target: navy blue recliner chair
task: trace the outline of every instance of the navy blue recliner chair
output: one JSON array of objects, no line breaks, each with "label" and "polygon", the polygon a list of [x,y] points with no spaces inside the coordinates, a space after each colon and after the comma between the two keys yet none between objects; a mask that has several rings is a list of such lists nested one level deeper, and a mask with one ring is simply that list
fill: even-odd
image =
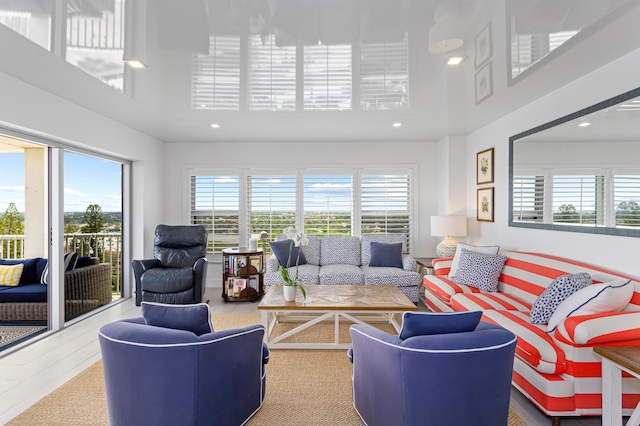
[{"label": "navy blue recliner chair", "polygon": [[265,393],[265,366],[269,358],[269,349],[263,344],[264,326],[256,325],[221,331],[212,331],[208,306],[204,303],[192,305],[170,305],[142,302],[143,317],[123,320],[104,325],[98,330],[102,356],[109,420],[111,426],[212,425],[242,425],[262,406]]},{"label": "navy blue recliner chair", "polygon": [[205,289],[205,284],[207,264],[206,256],[208,233],[205,227],[200,225],[158,225],[155,230],[154,249],[154,259],[133,260],[132,265],[135,277],[136,291],[135,298],[137,307],[144,301],[180,304],[197,303],[202,302]]},{"label": "navy blue recliner chair", "polygon": [[508,419],[512,372],[517,338],[513,333],[503,328],[480,320],[481,312],[457,312],[453,313],[404,313],[403,326],[398,336],[391,335],[372,327],[361,325],[351,325],[352,348],[348,352],[353,365],[352,374],[353,406],[367,426],[414,425],[458,425],[491,426],[506,425]]}]

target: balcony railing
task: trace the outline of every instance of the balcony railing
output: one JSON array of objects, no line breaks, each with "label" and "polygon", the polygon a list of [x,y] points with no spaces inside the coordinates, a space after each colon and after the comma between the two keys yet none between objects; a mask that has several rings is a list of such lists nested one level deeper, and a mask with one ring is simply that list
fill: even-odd
[{"label": "balcony railing", "polygon": [[[112,268],[112,289],[115,294],[122,294],[122,288],[121,272],[122,268],[122,237],[121,233],[71,233],[69,234],[64,234],[64,252],[70,252],[75,251],[80,256],[87,256],[98,257],[100,263],[109,263]],[[5,259],[24,259],[25,239],[24,235],[0,235],[0,258]]]}]

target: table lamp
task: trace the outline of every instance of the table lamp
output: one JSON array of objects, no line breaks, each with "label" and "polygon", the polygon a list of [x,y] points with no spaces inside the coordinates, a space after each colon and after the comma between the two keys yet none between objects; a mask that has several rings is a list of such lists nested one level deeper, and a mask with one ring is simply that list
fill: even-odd
[{"label": "table lamp", "polygon": [[446,238],[437,245],[436,252],[439,257],[453,257],[455,254],[457,243],[452,237],[461,237],[467,235],[466,216],[431,216],[431,236],[443,236]]}]

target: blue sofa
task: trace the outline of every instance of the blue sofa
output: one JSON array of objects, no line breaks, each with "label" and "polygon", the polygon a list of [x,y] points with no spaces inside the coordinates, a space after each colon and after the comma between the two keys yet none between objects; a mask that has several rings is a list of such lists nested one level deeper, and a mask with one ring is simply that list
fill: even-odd
[{"label": "blue sofa", "polygon": [[[48,263],[46,258],[38,258],[15,260],[0,259],[0,265],[8,265],[23,264],[23,270],[18,286],[0,286],[0,321],[47,321],[48,284],[42,284],[42,276]],[[78,267],[65,272],[65,319],[69,320],[88,312],[100,306],[110,303],[112,299],[111,265],[106,263],[97,263],[97,258],[84,258]]]}]

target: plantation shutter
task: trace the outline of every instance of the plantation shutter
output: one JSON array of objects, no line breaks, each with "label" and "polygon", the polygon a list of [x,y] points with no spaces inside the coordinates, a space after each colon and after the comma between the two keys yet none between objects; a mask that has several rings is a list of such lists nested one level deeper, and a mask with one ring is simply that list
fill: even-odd
[{"label": "plantation shutter", "polygon": [[411,253],[411,242],[413,229],[411,174],[362,174],[360,178],[361,208],[361,234],[379,233],[386,234],[404,234],[407,238],[407,251]]},{"label": "plantation shutter", "polygon": [[259,35],[251,35],[249,39],[249,69],[248,73],[249,87],[249,108],[253,111],[296,111],[296,46],[280,47],[275,46],[275,35],[268,35],[263,43]]},{"label": "plantation shutter", "polygon": [[640,200],[637,195],[640,193],[640,174],[633,174],[626,174],[614,175],[614,189],[615,227],[640,227]]},{"label": "plantation shutter", "polygon": [[406,34],[403,42],[397,42],[362,44],[360,50],[360,109],[365,110],[402,110],[409,109],[409,75],[408,52],[408,41]]},{"label": "plantation shutter", "polygon": [[513,177],[513,220],[520,221],[543,223],[544,219],[544,176],[530,175],[519,175]]},{"label": "plantation shutter", "polygon": [[219,175],[192,175],[190,179],[190,223],[204,225],[209,233],[207,253],[214,254],[220,254],[222,248],[235,247],[239,246],[239,176]]},{"label": "plantation shutter", "polygon": [[259,234],[265,230],[268,234],[267,241],[274,241],[276,235],[282,233],[284,229],[296,226],[296,175],[248,175],[247,180],[247,199],[249,235]]},{"label": "plantation shutter", "polygon": [[240,36],[210,36],[210,51],[208,55],[198,54],[193,54],[191,109],[220,110],[227,110],[238,111],[240,96]]},{"label": "plantation shutter", "polygon": [[304,111],[340,111],[352,109],[352,45],[317,45],[317,46],[304,46],[304,61],[303,65],[304,75]]},{"label": "plantation shutter", "polygon": [[305,175],[303,192],[304,196],[304,232],[311,235],[352,235],[352,175]]},{"label": "plantation shutter", "polygon": [[605,223],[605,178],[603,174],[583,175],[560,175],[553,175],[553,223],[580,224],[598,226],[603,226]]}]

